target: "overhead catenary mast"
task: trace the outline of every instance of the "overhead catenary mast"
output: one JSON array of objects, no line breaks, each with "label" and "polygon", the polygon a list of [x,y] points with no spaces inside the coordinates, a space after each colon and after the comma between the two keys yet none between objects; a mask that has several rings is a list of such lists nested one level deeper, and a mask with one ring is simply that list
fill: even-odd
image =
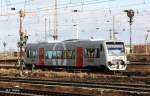
[{"label": "overhead catenary mast", "polygon": [[3,4],[3,0],[1,0],[1,15],[2,15],[3,8],[2,10],[3,7],[2,4]]},{"label": "overhead catenary mast", "polygon": [[47,18],[45,18],[45,41],[47,41]]},{"label": "overhead catenary mast", "polygon": [[113,33],[112,37],[114,41],[116,39],[115,35],[116,34],[115,30],[116,32],[115,27],[115,16],[113,16]]},{"label": "overhead catenary mast", "polygon": [[54,28],[53,39],[56,40],[58,39],[58,29],[57,26],[58,28],[57,23],[58,23],[57,18],[57,0],[55,0],[55,4],[54,13]]}]

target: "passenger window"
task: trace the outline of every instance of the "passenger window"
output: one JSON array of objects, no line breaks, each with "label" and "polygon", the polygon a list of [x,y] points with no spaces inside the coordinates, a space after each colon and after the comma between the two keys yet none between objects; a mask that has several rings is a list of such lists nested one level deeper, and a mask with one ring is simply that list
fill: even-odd
[{"label": "passenger window", "polygon": [[103,51],[103,44],[100,44],[100,51]]},{"label": "passenger window", "polygon": [[51,54],[50,52],[46,52],[46,58],[49,59],[47,58],[51,59],[49,58],[56,59],[71,59],[75,58],[75,51],[73,50],[64,50],[62,51],[51,51]]},{"label": "passenger window", "polygon": [[37,50],[33,50],[32,53],[32,57],[35,58],[37,57]]},{"label": "passenger window", "polygon": [[73,50],[72,53],[72,59],[76,58],[75,57],[75,50]]},{"label": "passenger window", "polygon": [[99,48],[86,48],[85,51],[85,57],[88,58],[99,58],[100,56]]},{"label": "passenger window", "polygon": [[31,57],[30,56],[30,50],[27,50],[27,58]]},{"label": "passenger window", "polygon": [[25,48],[25,52],[27,52],[27,48]]},{"label": "passenger window", "polygon": [[58,59],[62,59],[62,51],[57,51],[57,57]]},{"label": "passenger window", "polygon": [[73,50],[64,50],[63,53],[63,59],[74,59],[75,57],[75,51]]},{"label": "passenger window", "polygon": [[54,51],[53,50],[52,59],[57,59],[57,53],[58,52]]},{"label": "passenger window", "polygon": [[100,58],[100,52],[98,47],[96,50],[96,58]]},{"label": "passenger window", "polygon": [[65,50],[63,50],[63,59],[67,59],[67,55],[66,57],[67,51]]},{"label": "passenger window", "polygon": [[67,59],[72,59],[72,51],[68,50],[67,51]]},{"label": "passenger window", "polygon": [[36,58],[37,56],[37,50],[32,50],[34,49],[30,50],[27,50],[27,57],[30,58]]},{"label": "passenger window", "polygon": [[52,57],[52,51],[46,51],[45,56],[46,54],[45,58],[47,59],[51,59]]},{"label": "passenger window", "polygon": [[88,49],[88,57],[90,58],[94,58],[94,49],[90,48],[92,49]]}]

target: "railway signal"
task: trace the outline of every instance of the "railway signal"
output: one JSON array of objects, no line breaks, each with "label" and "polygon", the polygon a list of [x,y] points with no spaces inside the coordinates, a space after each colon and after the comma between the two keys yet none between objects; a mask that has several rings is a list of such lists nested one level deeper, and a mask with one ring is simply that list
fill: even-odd
[{"label": "railway signal", "polygon": [[78,16],[78,12],[81,12],[78,10],[73,10],[73,12],[74,12],[76,16],[75,15],[76,21],[77,22],[73,22],[76,24],[73,25],[75,29],[76,33],[76,39],[79,39],[79,22],[77,14]]},{"label": "railway signal", "polygon": [[18,43],[18,47],[20,48],[20,56],[19,60],[21,71],[23,70],[23,47],[25,46],[28,39],[28,37],[26,33],[25,31],[24,33],[23,26],[23,21],[25,16],[25,12],[22,10],[19,11],[20,19],[20,26],[19,30],[20,40]]},{"label": "railway signal", "polygon": [[130,53],[132,53],[131,44],[132,41],[131,40],[132,39],[131,34],[131,27],[133,20],[134,15],[134,11],[131,9],[127,10],[124,10],[125,13],[126,11],[128,18],[129,16],[129,21],[130,29]]}]

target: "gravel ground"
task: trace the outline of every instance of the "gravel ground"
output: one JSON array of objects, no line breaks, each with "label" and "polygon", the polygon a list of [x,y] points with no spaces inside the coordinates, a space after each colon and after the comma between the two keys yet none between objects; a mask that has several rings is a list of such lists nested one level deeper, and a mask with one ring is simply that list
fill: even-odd
[{"label": "gravel ground", "polygon": [[[119,76],[121,75],[115,76],[100,74],[94,74],[82,72],[83,73],[71,73],[64,71],[59,72],[49,71],[35,70],[32,74],[30,70],[25,70],[23,74],[25,76],[28,78],[33,78],[50,79],[59,79],[59,80],[63,79],[68,80],[76,80],[74,81],[80,80],[84,81],[103,82],[101,81],[108,82],[115,82],[132,83],[136,84],[143,83],[144,83],[145,80],[141,78],[134,78],[125,76]],[[63,87],[59,86],[53,87],[48,88],[43,86],[32,86],[27,84],[13,83],[9,83],[0,82],[0,86],[7,87],[14,87],[19,86],[21,88],[26,88],[40,90],[49,90],[51,92],[61,92],[80,93],[89,95],[90,94],[92,96],[147,96],[145,95],[135,94],[118,91],[111,90],[97,89],[78,88],[72,87]],[[3,68],[0,68],[0,76],[18,76],[20,75],[20,71],[16,69],[11,68],[7,69]],[[131,68],[135,66],[130,66],[129,65],[128,70],[132,71],[143,70],[146,72],[149,72],[150,68],[142,66],[141,65],[141,69],[139,68],[133,68],[138,70],[134,70]],[[121,79],[119,78],[121,77]]]},{"label": "gravel ground", "polygon": [[3,87],[12,87],[24,89],[35,90],[39,91],[37,90],[44,91],[53,92],[68,93],[80,94],[84,95],[97,96],[149,96],[147,95],[143,95],[134,93],[133,95],[133,93],[129,93],[121,91],[108,90],[102,89],[94,89],[82,88],[70,87],[54,86],[49,86],[49,87],[38,85],[20,84],[22,83],[12,83],[0,82],[0,86]]},{"label": "gravel ground", "polygon": [[136,72],[144,72],[142,73],[147,72],[149,72],[150,74],[150,64],[143,65],[139,64],[135,65],[136,64],[129,64],[127,68],[127,71]]}]

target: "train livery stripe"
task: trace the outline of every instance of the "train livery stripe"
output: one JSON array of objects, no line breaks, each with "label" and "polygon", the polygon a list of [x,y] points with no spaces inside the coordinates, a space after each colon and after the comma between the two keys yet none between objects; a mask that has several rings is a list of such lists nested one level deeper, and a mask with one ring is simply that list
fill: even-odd
[{"label": "train livery stripe", "polygon": [[45,61],[44,60],[44,56],[45,52],[44,54],[44,48],[39,48],[39,65],[44,65]]},{"label": "train livery stripe", "polygon": [[80,68],[83,67],[83,48],[79,47],[78,47],[76,51],[76,67]]}]

